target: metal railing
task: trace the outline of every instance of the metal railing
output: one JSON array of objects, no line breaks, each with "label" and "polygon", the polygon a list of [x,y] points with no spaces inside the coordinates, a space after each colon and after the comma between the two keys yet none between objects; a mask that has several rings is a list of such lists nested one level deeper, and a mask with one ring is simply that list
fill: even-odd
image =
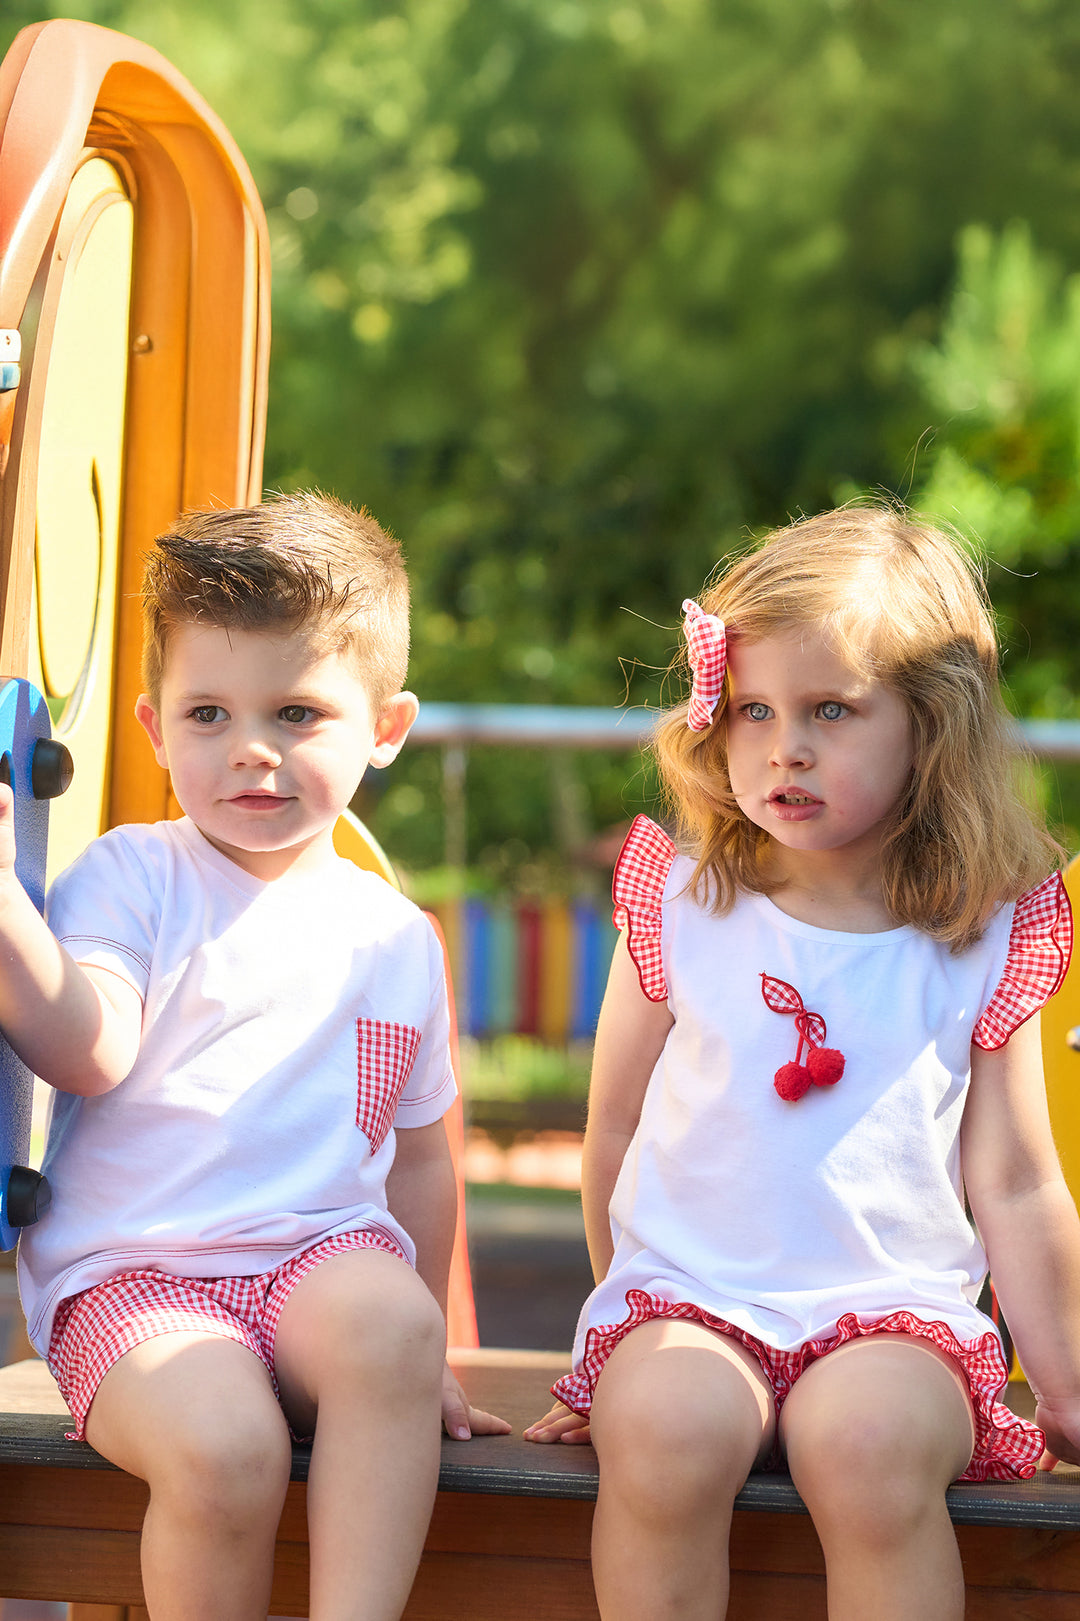
[{"label": "metal railing", "polygon": [[[658,717],[657,712],[639,708],[617,710],[598,706],[556,706],[424,702],[411,735],[413,742],[466,748],[470,744],[529,746],[548,748],[631,750],[644,744]],[[1039,757],[1058,759],[1080,759],[1080,720],[1020,720],[1015,723],[1021,742]]]},{"label": "metal railing", "polygon": [[[466,772],[468,748],[473,745],[534,747],[548,749],[630,751],[645,745],[659,714],[641,707],[617,710],[598,706],[558,706],[424,702],[411,734],[412,742],[441,747],[446,862],[449,867],[464,867],[466,856]],[[1080,759],[1080,720],[1022,720],[1014,722],[1019,742],[1038,757],[1055,760]]]}]

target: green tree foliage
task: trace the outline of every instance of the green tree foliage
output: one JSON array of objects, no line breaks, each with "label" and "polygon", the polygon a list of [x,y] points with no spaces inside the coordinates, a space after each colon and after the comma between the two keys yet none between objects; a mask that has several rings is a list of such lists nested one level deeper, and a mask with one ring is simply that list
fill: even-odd
[{"label": "green tree foliage", "polygon": [[[1080,274],[1066,274],[1058,260],[1037,250],[1026,222],[1015,222],[997,236],[975,224],[960,235],[958,279],[936,345],[916,345],[911,358],[929,420],[937,423],[914,504],[947,520],[971,539],[988,564],[988,581],[1003,633],[1004,671],[1011,700],[1019,714],[1059,718],[1080,716],[1080,641],[1077,636],[1078,580],[1080,576]],[[1047,805],[1068,850],[1080,844],[1080,764],[1069,762],[1041,772]]]},{"label": "green tree foliage", "polygon": [[1007,635],[1010,684],[1021,713],[1056,716],[1080,714],[1080,641],[1076,634],[1080,543],[1080,274],[1065,275],[1059,263],[1037,252],[1026,224],[1016,222],[997,237],[979,225],[967,228],[960,239],[958,283],[947,309],[938,343],[917,348],[912,361],[929,409],[941,426],[928,456],[928,475],[916,498],[918,506],[941,515],[978,540],[990,560],[990,586]]},{"label": "green tree foliage", "polygon": [[[957,416],[925,346],[964,362],[939,340],[958,234],[973,221],[996,233],[1018,218],[1067,266],[1080,263],[1080,10],[1067,0],[445,0],[68,0],[60,9],[149,40],[185,72],[229,124],[250,161],[269,213],[274,251],[274,340],[267,482],[281,487],[315,482],[368,505],[405,540],[417,586],[414,685],[429,698],[618,703],[625,693],[620,657],[640,663],[630,699],[655,704],[683,598],[746,533],[827,504],[845,487],[911,488],[923,476],[922,435]],[[497,840],[495,807],[510,798],[525,846],[543,843],[550,827],[545,767],[490,762],[474,755],[471,791],[474,848]],[[438,799],[438,761],[421,754],[397,767],[380,828],[396,847],[434,854],[438,825],[414,809]],[[619,760],[590,764],[587,781],[598,821],[635,807],[644,791]],[[1027,599],[1019,586],[1008,612],[1026,623]],[[0,29],[25,20],[6,9]]]}]

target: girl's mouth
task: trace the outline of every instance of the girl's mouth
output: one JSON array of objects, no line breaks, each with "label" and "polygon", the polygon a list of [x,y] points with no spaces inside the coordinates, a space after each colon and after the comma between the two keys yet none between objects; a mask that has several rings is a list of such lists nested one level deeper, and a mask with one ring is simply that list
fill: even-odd
[{"label": "girl's mouth", "polygon": [[813,819],[825,803],[816,796],[794,788],[780,788],[769,795],[768,806],[778,823],[796,823]]}]

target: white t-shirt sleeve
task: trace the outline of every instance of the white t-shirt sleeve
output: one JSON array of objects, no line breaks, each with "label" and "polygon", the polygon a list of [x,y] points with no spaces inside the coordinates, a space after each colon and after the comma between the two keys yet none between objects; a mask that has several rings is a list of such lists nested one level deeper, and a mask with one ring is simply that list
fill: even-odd
[{"label": "white t-shirt sleeve", "polygon": [[[448,998],[442,949],[430,924],[424,918],[423,923],[427,951],[426,970],[430,985],[427,1014],[421,1033],[419,1048],[407,1082],[398,1101],[394,1122],[395,1128],[419,1128],[441,1119],[458,1094],[450,1053],[450,1028]],[[417,970],[421,971],[422,965],[418,961]]]},{"label": "white t-shirt sleeve", "polygon": [[46,918],[54,935],[78,963],[105,968],[127,981],[145,998],[161,912],[160,893],[152,871],[120,831],[115,831],[94,841],[54,882],[47,897]]}]

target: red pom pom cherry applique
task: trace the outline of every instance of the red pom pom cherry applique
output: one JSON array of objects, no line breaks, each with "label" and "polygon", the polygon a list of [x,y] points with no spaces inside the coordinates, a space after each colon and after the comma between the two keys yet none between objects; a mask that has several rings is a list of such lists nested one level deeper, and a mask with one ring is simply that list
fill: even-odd
[{"label": "red pom pom cherry applique", "polygon": [[775,1075],[774,1082],[775,1089],[781,1098],[790,1102],[798,1101],[809,1089],[812,1083],[811,1073],[807,1067],[797,1062],[788,1062],[780,1067]]},{"label": "red pom pom cherry applique", "polygon": [[[793,1014],[799,1042],[795,1060],[781,1066],[774,1076],[774,1088],[784,1101],[795,1102],[805,1095],[811,1084],[822,1087],[834,1085],[843,1075],[846,1060],[840,1051],[823,1046],[828,1029],[822,1016],[806,1009],[798,991],[788,983],[762,972],[762,996],[770,1010],[783,1014]],[[804,1049],[808,1049],[804,1065],[803,1060]]]},{"label": "red pom pom cherry applique", "polygon": [[844,1054],[835,1049],[822,1047],[811,1049],[807,1055],[806,1066],[813,1084],[821,1087],[835,1085],[844,1072],[845,1064]]}]

